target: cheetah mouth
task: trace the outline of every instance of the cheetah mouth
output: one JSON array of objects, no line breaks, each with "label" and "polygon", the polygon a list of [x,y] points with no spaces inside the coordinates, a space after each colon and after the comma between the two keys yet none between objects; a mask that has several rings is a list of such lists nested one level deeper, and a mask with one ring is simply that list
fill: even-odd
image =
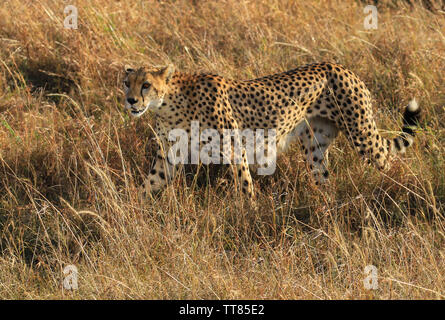
[{"label": "cheetah mouth", "polygon": [[143,109],[139,110],[133,109],[130,110],[131,115],[134,117],[139,117],[143,114],[148,110],[148,106]]}]

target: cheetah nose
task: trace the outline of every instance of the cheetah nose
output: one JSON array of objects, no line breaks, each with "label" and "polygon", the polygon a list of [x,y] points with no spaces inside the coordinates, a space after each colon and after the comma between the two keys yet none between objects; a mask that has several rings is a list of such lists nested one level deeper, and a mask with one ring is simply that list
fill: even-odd
[{"label": "cheetah nose", "polygon": [[128,103],[130,103],[132,105],[136,103],[137,103],[138,100],[133,98],[127,98]]}]

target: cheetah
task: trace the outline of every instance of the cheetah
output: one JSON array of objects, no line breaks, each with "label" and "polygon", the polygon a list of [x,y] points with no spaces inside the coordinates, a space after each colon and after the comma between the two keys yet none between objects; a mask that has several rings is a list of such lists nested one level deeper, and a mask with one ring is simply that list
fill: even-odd
[{"label": "cheetah", "polygon": [[[352,146],[361,156],[381,170],[388,169],[390,155],[405,152],[406,148],[412,145],[416,127],[420,119],[420,108],[414,98],[404,110],[402,131],[393,139],[384,138],[379,133],[373,116],[370,93],[363,82],[352,72],[339,64],[324,62],[305,65],[288,71],[250,80],[237,80],[227,79],[215,74],[192,74],[177,72],[172,64],[162,68],[149,68],[143,67],[136,69],[126,67],[124,85],[125,95],[125,107],[133,117],[139,117],[149,110],[153,112],[156,120],[155,132],[160,146],[153,166],[140,191],[144,194],[162,189],[175,175],[175,164],[167,157],[168,141],[168,132],[178,128],[183,129],[190,137],[192,121],[199,121],[201,131],[210,128],[222,133],[225,129],[275,129],[277,153],[284,151],[293,141],[300,140],[307,164],[317,183],[323,183],[329,176],[326,160],[329,147],[340,131],[345,134]],[[248,161],[244,147],[240,156],[241,160],[232,165],[232,173],[239,192],[245,194],[254,204],[255,196],[252,179],[249,167],[254,167]],[[226,152],[220,152],[220,157],[231,157]]]}]

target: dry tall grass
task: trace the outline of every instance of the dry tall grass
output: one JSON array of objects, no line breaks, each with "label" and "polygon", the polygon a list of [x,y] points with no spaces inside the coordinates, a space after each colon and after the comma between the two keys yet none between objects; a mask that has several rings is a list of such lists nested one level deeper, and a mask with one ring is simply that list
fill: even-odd
[{"label": "dry tall grass", "polygon": [[[364,1],[280,1],[276,0],[170,1],[5,0],[0,8],[0,297],[8,299],[86,298],[215,299],[249,298],[288,299],[443,299],[445,295],[445,164],[445,96],[444,87],[445,55],[445,14],[438,6],[427,9],[416,1],[379,1],[378,30],[363,30]],[[400,125],[400,109],[415,95],[424,109],[424,121],[413,148],[385,174],[364,165],[342,136],[335,144],[330,155],[331,178],[327,189],[316,189],[308,175],[297,146],[279,158],[276,175],[256,179],[261,211],[255,212],[241,204],[222,172],[202,169],[195,180],[193,173],[179,176],[171,187],[143,204],[136,198],[136,191],[151,163],[154,146],[150,114],[133,121],[122,108],[121,69],[125,63],[159,65],[170,61],[183,71],[208,71],[235,78],[250,78],[281,71],[314,61],[336,61],[350,68],[367,83],[375,99],[374,109],[380,126],[389,137]],[[79,269],[79,289],[69,292],[62,288],[63,268],[71,263]],[[64,8],[68,3],[79,7],[79,30],[63,29]],[[365,290],[363,283],[365,265],[377,266],[379,290]]]}]

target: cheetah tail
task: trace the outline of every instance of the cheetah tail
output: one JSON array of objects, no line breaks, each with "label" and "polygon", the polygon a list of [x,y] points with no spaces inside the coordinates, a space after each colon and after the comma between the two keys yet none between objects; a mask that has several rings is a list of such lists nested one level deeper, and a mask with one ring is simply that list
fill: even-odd
[{"label": "cheetah tail", "polygon": [[404,153],[407,147],[411,146],[413,143],[416,129],[420,120],[421,109],[415,99],[412,99],[409,103],[404,112],[403,117],[403,122],[402,133],[398,137],[394,138],[392,142],[391,151],[394,152]]}]

